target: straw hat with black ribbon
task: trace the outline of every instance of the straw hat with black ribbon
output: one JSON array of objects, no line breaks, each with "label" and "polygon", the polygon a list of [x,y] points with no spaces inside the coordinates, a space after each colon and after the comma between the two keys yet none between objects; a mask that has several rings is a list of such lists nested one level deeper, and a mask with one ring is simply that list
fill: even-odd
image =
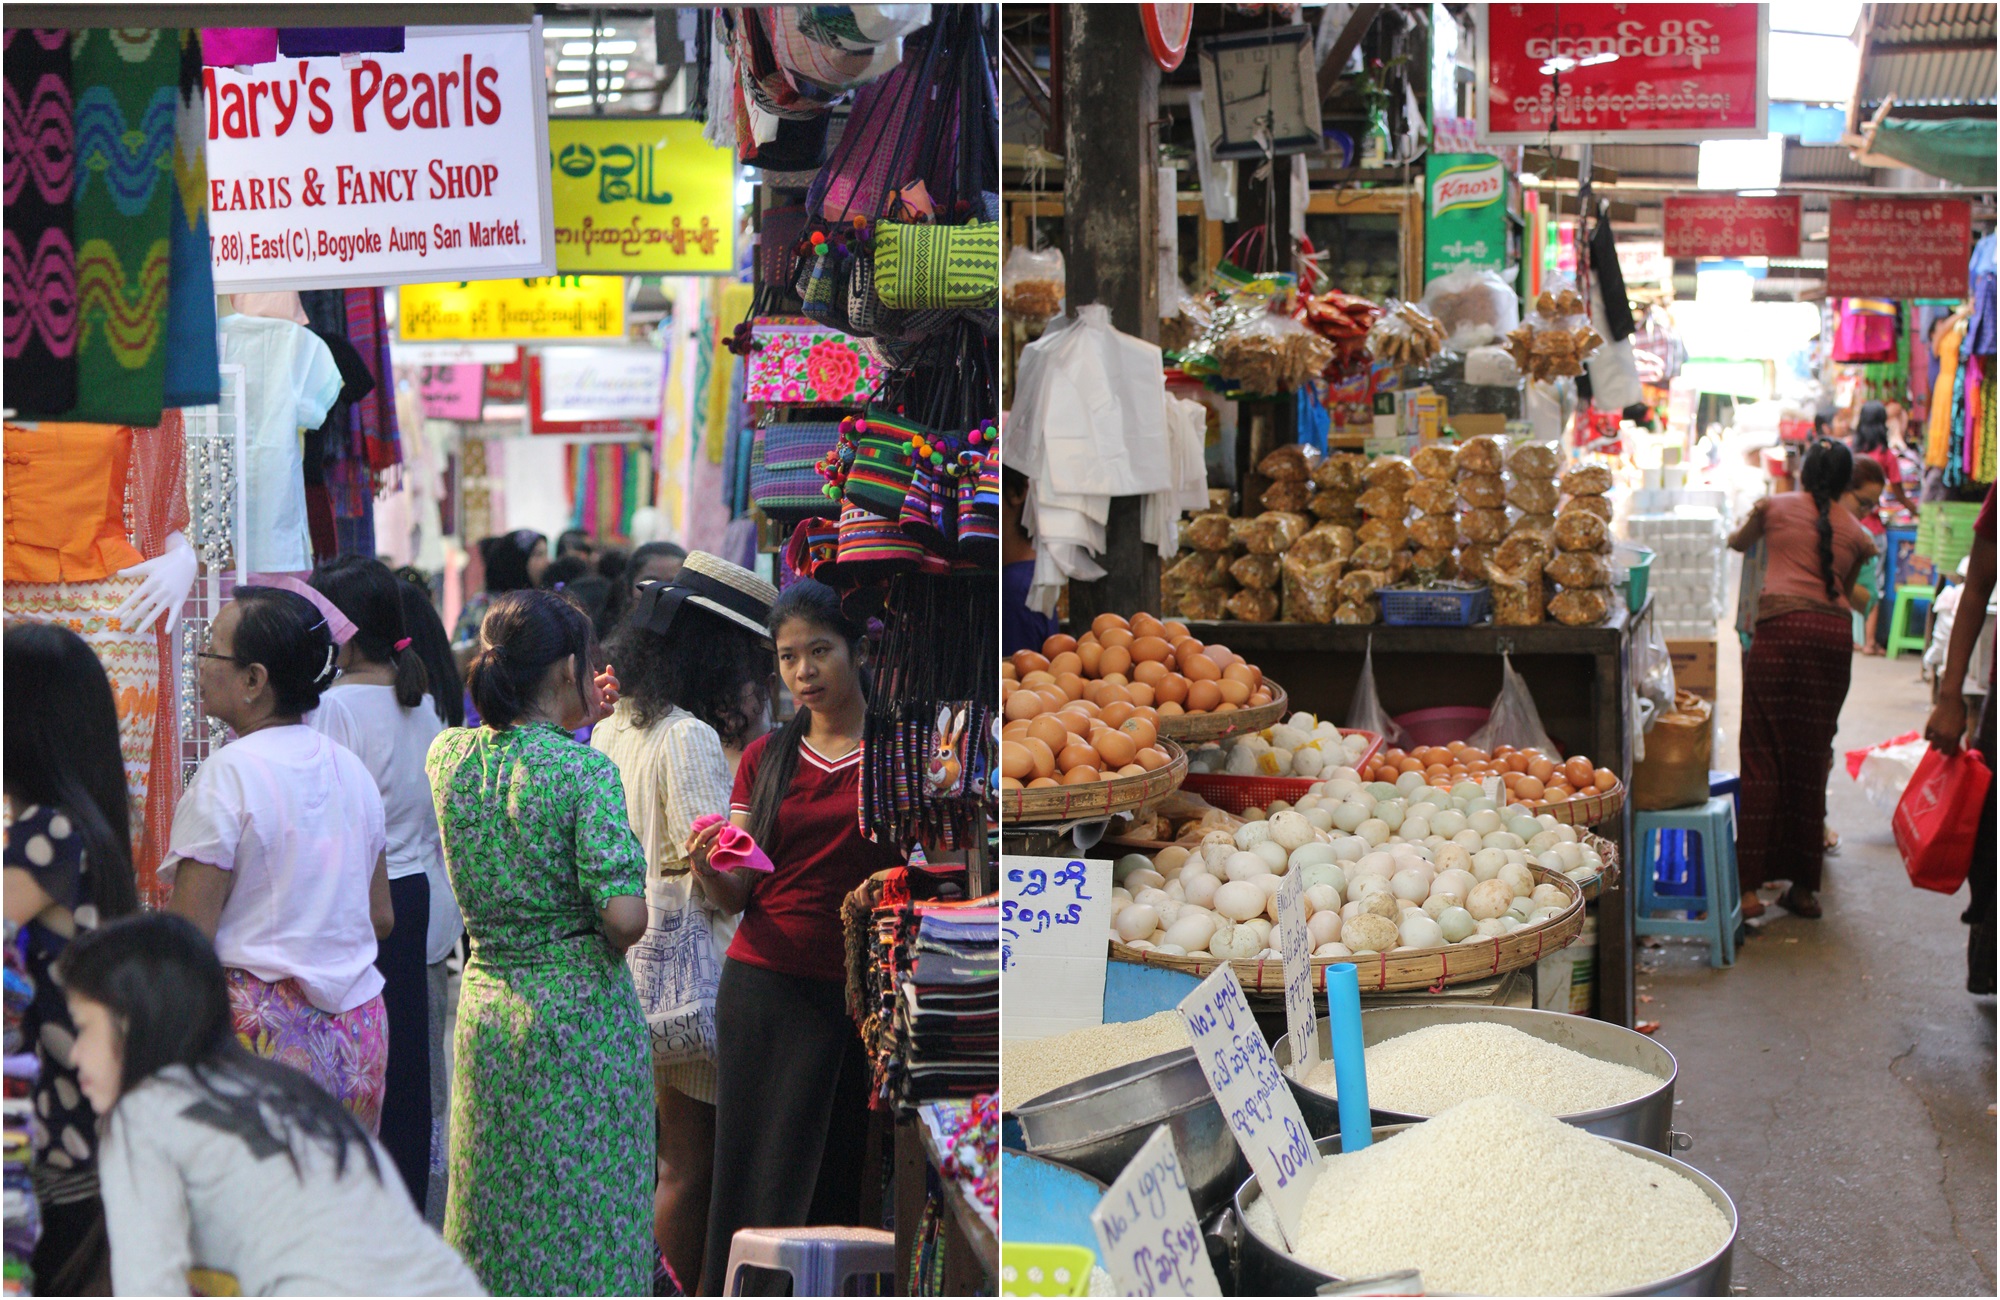
[{"label": "straw hat with black ribbon", "polygon": [[634,624],[659,635],[668,635],[682,607],[691,603],[753,632],[768,641],[768,616],[779,594],[776,588],[748,569],[705,552],[696,551],[688,554],[678,575],[669,582],[647,582],[640,587],[630,618]]}]

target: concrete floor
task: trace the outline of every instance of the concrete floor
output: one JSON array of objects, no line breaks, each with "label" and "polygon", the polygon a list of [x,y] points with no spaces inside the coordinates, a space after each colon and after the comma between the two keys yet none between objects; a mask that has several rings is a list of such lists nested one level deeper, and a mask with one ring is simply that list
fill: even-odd
[{"label": "concrete floor", "polygon": [[[1865,799],[1838,762],[1830,782],[1829,812],[1844,846],[1828,863],[1820,922],[1772,912],[1726,971],[1710,969],[1706,944],[1675,939],[1640,954],[1638,1017],[1660,1021],[1657,1036],[1680,1060],[1675,1127],[1696,1139],[1685,1157],[1729,1190],[1743,1219],[1734,1268],[1737,1289],[1755,1295],[1993,1295],[1995,1291],[1995,1000],[1965,993],[1965,891],[1950,899],[1910,887],[1884,815]],[[1913,656],[1891,661],[1858,657],[1836,744],[1840,753],[1922,728],[1930,696]],[[1720,656],[1719,707],[1725,740],[1714,766],[1735,771],[1741,657],[1731,639]]]}]

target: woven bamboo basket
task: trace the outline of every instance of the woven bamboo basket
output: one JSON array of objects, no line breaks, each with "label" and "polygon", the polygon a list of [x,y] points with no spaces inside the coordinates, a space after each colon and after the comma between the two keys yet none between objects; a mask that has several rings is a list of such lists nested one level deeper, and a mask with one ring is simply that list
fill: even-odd
[{"label": "woven bamboo basket", "polygon": [[1267,704],[1218,712],[1160,716],[1158,728],[1160,734],[1189,746],[1218,741],[1236,735],[1262,730],[1288,717],[1288,697],[1282,686],[1266,678],[1265,683],[1273,692],[1273,699]]},{"label": "woven bamboo basket", "polygon": [[[1339,963],[1355,965],[1362,993],[1442,990],[1445,986],[1489,978],[1530,965],[1570,944],[1582,930],[1585,898],[1578,884],[1562,874],[1531,866],[1536,882],[1557,885],[1571,899],[1563,911],[1540,926],[1516,931],[1489,942],[1403,952],[1362,954],[1349,958],[1312,958],[1313,988],[1324,992],[1327,967]],[[1167,954],[1133,948],[1115,938],[1109,942],[1111,959],[1179,970],[1205,979],[1221,963],[1221,959]],[[1285,985],[1283,962],[1275,958],[1230,961],[1245,992],[1282,995]]]},{"label": "woven bamboo basket", "polygon": [[1561,802],[1531,806],[1528,810],[1531,816],[1552,815],[1558,822],[1581,828],[1599,825],[1616,818],[1624,807],[1627,790],[1621,781],[1608,791],[1585,795]]},{"label": "woven bamboo basket", "polygon": [[1177,790],[1186,774],[1188,762],[1185,750],[1164,738],[1159,743],[1171,759],[1167,766],[1143,775],[1072,785],[1001,791],[1002,822],[1009,825],[1031,823],[1056,823],[1107,817],[1116,813],[1137,813]]},{"label": "woven bamboo basket", "polygon": [[1620,857],[1616,843],[1584,830],[1579,836],[1580,841],[1588,845],[1598,853],[1604,867],[1599,875],[1579,882],[1586,900],[1594,900],[1599,896],[1604,885],[1608,883],[1615,886],[1620,880]]}]

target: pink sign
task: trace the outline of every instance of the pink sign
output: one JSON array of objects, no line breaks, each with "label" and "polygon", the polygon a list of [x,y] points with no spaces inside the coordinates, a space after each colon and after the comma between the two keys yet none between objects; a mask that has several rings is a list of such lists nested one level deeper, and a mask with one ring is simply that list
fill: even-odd
[{"label": "pink sign", "polygon": [[426,416],[430,418],[476,422],[483,418],[485,367],[477,364],[458,365],[423,367],[420,379],[420,396]]}]

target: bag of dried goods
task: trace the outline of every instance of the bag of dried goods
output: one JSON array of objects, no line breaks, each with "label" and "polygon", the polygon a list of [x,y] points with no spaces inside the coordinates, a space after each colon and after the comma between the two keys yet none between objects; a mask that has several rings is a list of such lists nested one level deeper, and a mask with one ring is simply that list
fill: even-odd
[{"label": "bag of dried goods", "polygon": [[1275,591],[1246,588],[1234,594],[1227,602],[1227,608],[1230,615],[1239,620],[1247,622],[1270,622],[1276,620],[1280,605],[1279,596]]},{"label": "bag of dried goods", "polygon": [[1488,562],[1487,573],[1492,589],[1493,619],[1497,626],[1534,626],[1545,622],[1543,584],[1538,569],[1512,570],[1499,565],[1496,560]]},{"label": "bag of dried goods", "polygon": [[1520,303],[1513,288],[1496,270],[1482,267],[1460,266],[1430,281],[1425,288],[1422,305],[1439,321],[1453,349],[1462,352],[1500,338],[1519,323]]},{"label": "bag of dried goods", "polygon": [[1542,380],[1583,374],[1585,357],[1601,345],[1603,340],[1589,323],[1582,300],[1572,287],[1558,286],[1543,291],[1536,300],[1535,310],[1521,325],[1507,333],[1506,348],[1520,370],[1533,379]]},{"label": "bag of dried goods", "polygon": [[1560,494],[1556,483],[1549,479],[1518,478],[1505,495],[1505,502],[1530,515],[1553,513],[1560,500]]},{"label": "bag of dried goods", "polygon": [[1404,548],[1410,537],[1409,527],[1398,517],[1381,517],[1368,519],[1355,532],[1358,541],[1363,544],[1380,543],[1394,551]]},{"label": "bag of dried goods", "polygon": [[1179,612],[1183,618],[1195,620],[1219,620],[1227,616],[1230,593],[1227,588],[1215,587],[1190,587],[1182,593]]},{"label": "bag of dried goods", "polygon": [[1334,620],[1338,625],[1370,625],[1380,622],[1380,612],[1378,607],[1372,600],[1364,602],[1343,602],[1336,608]]},{"label": "bag of dried goods", "polygon": [[1645,735],[1645,758],[1632,764],[1631,805],[1639,810],[1656,811],[1702,803],[1707,798],[1712,752],[1712,705],[1689,692],[1678,692],[1672,709],[1658,715]]},{"label": "bag of dried goods", "polygon": [[1343,564],[1351,557],[1357,544],[1357,539],[1352,529],[1337,525],[1321,523],[1311,528],[1287,552],[1287,557],[1297,557],[1308,563],[1334,562]]},{"label": "bag of dried goods", "polygon": [[1207,492],[1208,508],[1210,512],[1228,515],[1231,511],[1233,500],[1232,490],[1227,488],[1210,488]]},{"label": "bag of dried goods", "polygon": [[1465,541],[1475,543],[1497,543],[1505,537],[1508,521],[1505,509],[1474,509],[1463,512],[1459,518],[1461,536]]},{"label": "bag of dried goods", "polygon": [[1063,254],[1060,249],[1050,248],[1037,251],[1016,245],[1009,251],[1002,272],[1002,299],[1007,313],[1033,321],[1045,321],[1062,311],[1065,288],[1065,271]]},{"label": "bag of dried goods", "polygon": [[1392,553],[1391,562],[1387,571],[1391,583],[1400,583],[1409,575],[1412,566],[1413,552],[1406,550],[1399,550]]},{"label": "bag of dried goods", "polygon": [[1409,536],[1421,549],[1451,549],[1457,544],[1459,535],[1458,520],[1456,514],[1427,514],[1420,516],[1409,525]]},{"label": "bag of dried goods", "polygon": [[1522,381],[1522,374],[1511,353],[1503,346],[1483,346],[1470,349],[1465,355],[1464,381],[1468,386],[1485,387],[1515,387]]},{"label": "bag of dried goods", "polygon": [[1613,508],[1610,499],[1606,496],[1572,496],[1558,512],[1558,516],[1567,513],[1579,512],[1591,514],[1608,523],[1612,520]]},{"label": "bag of dried goods", "polygon": [[1608,523],[1595,514],[1584,510],[1569,510],[1557,516],[1555,535],[1556,544],[1563,550],[1597,550],[1609,539]]},{"label": "bag of dried goods", "polygon": [[1555,448],[1543,444],[1524,443],[1514,449],[1508,460],[1508,469],[1518,478],[1552,479],[1556,477],[1560,466],[1560,458]]},{"label": "bag of dried goods", "polygon": [[1370,488],[1386,488],[1405,495],[1415,483],[1417,476],[1406,459],[1394,456],[1384,456],[1368,463],[1364,475],[1366,486]]},{"label": "bag of dried goods", "polygon": [[1504,467],[1504,455],[1499,441],[1491,436],[1478,436],[1465,441],[1456,450],[1454,457],[1454,470],[1459,475],[1499,475]]},{"label": "bag of dried goods", "polygon": [[1336,354],[1333,343],[1287,316],[1266,311],[1226,332],[1215,346],[1215,359],[1222,375],[1247,392],[1264,395],[1292,392],[1324,372]]},{"label": "bag of dried goods", "polygon": [[1268,555],[1282,554],[1306,532],[1312,524],[1312,520],[1304,514],[1268,511],[1248,521],[1249,526],[1240,533],[1245,548],[1254,553]]},{"label": "bag of dried goods", "polygon": [[1446,479],[1452,477],[1454,470],[1455,447],[1439,444],[1431,444],[1420,448],[1414,452],[1411,458],[1413,468],[1419,477],[1425,479]]},{"label": "bag of dried goods", "polygon": [[1312,467],[1311,458],[1318,454],[1300,444],[1293,443],[1282,446],[1264,456],[1257,465],[1257,473],[1276,482],[1307,481],[1311,476]]},{"label": "bag of dried goods", "polygon": [[1457,481],[1461,499],[1470,507],[1482,509],[1502,509],[1507,502],[1507,487],[1504,479],[1497,473],[1487,474],[1480,473],[1463,475]]},{"label": "bag of dried goods", "polygon": [[1552,547],[1556,516],[1552,514],[1527,514],[1518,518],[1509,526],[1508,533],[1509,537],[1526,534],[1533,534],[1548,538]]},{"label": "bag of dried goods", "polygon": [[1446,332],[1433,315],[1417,304],[1398,302],[1392,299],[1384,304],[1385,312],[1366,337],[1369,354],[1380,360],[1388,360],[1400,365],[1419,365],[1430,361],[1446,344]]},{"label": "bag of dried goods", "polygon": [[1297,513],[1306,511],[1313,494],[1313,488],[1309,482],[1302,479],[1274,482],[1261,494],[1259,501],[1265,510]]},{"label": "bag of dried goods", "polygon": [[1608,588],[1611,581],[1611,568],[1602,556],[1587,551],[1564,551],[1544,565],[1544,576],[1565,589]]},{"label": "bag of dried goods", "polygon": [[1493,561],[1505,569],[1523,572],[1540,571],[1554,558],[1556,551],[1550,539],[1537,534],[1521,534],[1506,539],[1493,550]]},{"label": "bag of dried goods", "polygon": [[1215,513],[1207,513],[1194,516],[1188,523],[1186,533],[1188,543],[1198,550],[1213,552],[1226,551],[1234,545],[1232,535],[1235,521],[1225,514]]},{"label": "bag of dried goods", "polygon": [[1591,626],[1602,622],[1609,616],[1612,606],[1611,592],[1607,587],[1564,589],[1550,601],[1549,612],[1558,621],[1569,626]]},{"label": "bag of dried goods", "polygon": [[1461,574],[1467,579],[1477,581],[1486,581],[1488,574],[1488,565],[1495,552],[1495,546],[1488,544],[1471,544],[1460,547],[1458,554],[1458,561]]},{"label": "bag of dried goods", "polygon": [[1387,570],[1393,562],[1397,550],[1384,542],[1363,542],[1358,544],[1350,559],[1350,563],[1356,568],[1366,570]]},{"label": "bag of dried goods", "polygon": [[1339,579],[1336,591],[1343,602],[1362,602],[1371,600],[1375,592],[1382,586],[1388,585],[1388,574],[1379,570],[1356,569],[1348,572]]},{"label": "bag of dried goods", "polygon": [[1322,519],[1343,523],[1358,522],[1361,512],[1357,502],[1358,494],[1352,490],[1330,489],[1319,489],[1307,504],[1312,513]]},{"label": "bag of dried goods", "polygon": [[1251,554],[1238,557],[1230,566],[1229,575],[1244,587],[1260,590],[1268,590],[1277,586],[1282,562],[1277,555]]},{"label": "bag of dried goods", "polygon": [[1407,489],[1384,485],[1371,487],[1359,495],[1357,502],[1358,507],[1372,517],[1401,519],[1408,511]]},{"label": "bag of dried goods", "polygon": [[1581,465],[1562,475],[1561,482],[1562,492],[1571,497],[1597,495],[1603,495],[1609,492],[1614,484],[1613,474],[1607,468],[1596,465]]},{"label": "bag of dried goods", "polygon": [[1432,582],[1456,578],[1459,574],[1459,567],[1456,555],[1449,547],[1441,548],[1427,548],[1416,551],[1410,558],[1411,572],[1419,581]]},{"label": "bag of dried goods", "polygon": [[1410,491],[1407,498],[1409,505],[1427,515],[1442,515],[1447,516],[1457,513],[1458,493],[1455,483],[1447,478],[1426,478],[1420,480]]},{"label": "bag of dried goods", "polygon": [[1367,457],[1354,452],[1336,452],[1330,454],[1314,468],[1311,475],[1315,484],[1322,488],[1357,493],[1362,489],[1368,465]]},{"label": "bag of dried goods", "polygon": [[1318,562],[1299,556],[1296,549],[1282,559],[1283,618],[1289,622],[1324,624],[1331,622],[1338,604],[1337,585],[1341,570],[1340,563],[1333,561]]}]

